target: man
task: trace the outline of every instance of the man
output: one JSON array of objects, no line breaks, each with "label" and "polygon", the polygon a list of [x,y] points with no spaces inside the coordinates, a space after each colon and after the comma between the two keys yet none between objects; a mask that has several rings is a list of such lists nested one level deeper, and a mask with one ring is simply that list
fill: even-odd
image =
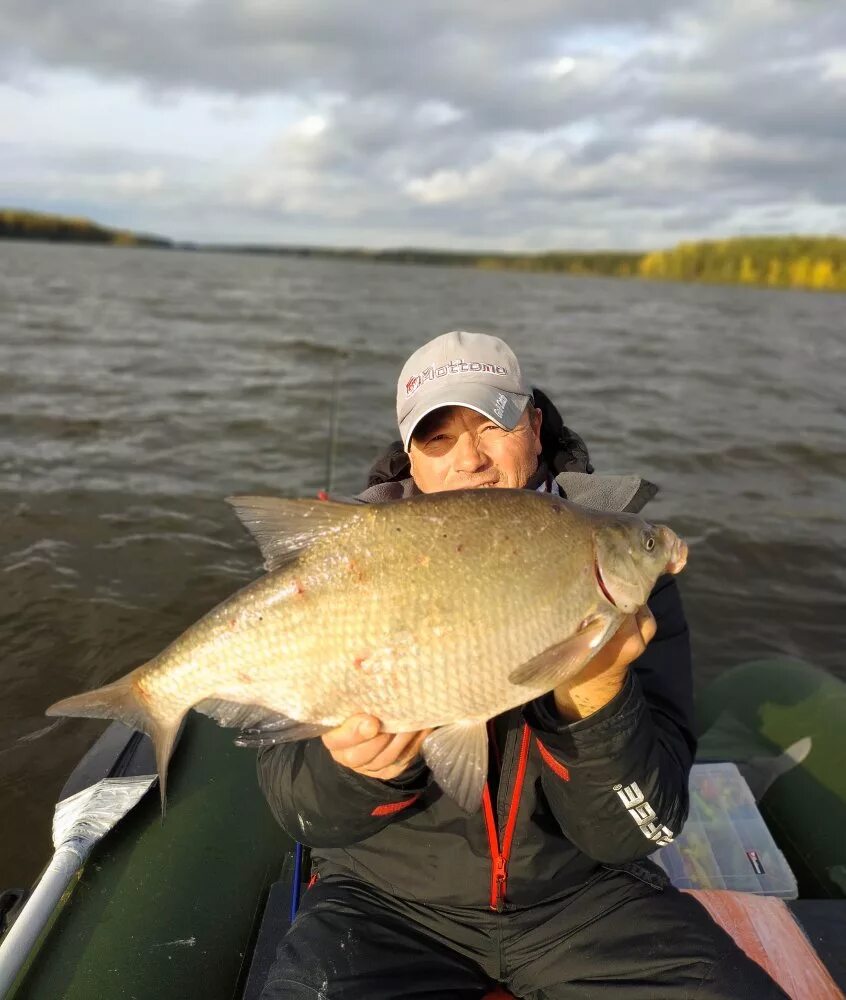
[{"label": "man", "polygon": [[[675,581],[667,575],[659,580],[646,608],[630,617],[575,681],[491,721],[491,767],[483,810],[468,816],[433,783],[418,750],[427,733],[381,733],[378,718],[356,716],[319,739],[273,747],[259,755],[259,780],[276,817],[290,835],[310,845],[318,876],[280,947],[262,999],[386,1000],[409,996],[442,1000],[482,998],[495,982],[503,982],[517,997],[647,1000],[784,997],[782,991],[734,945],[691,897],[677,892],[647,856],[680,830],[687,812],[687,780],[695,748],[692,730],[692,677],[687,629]],[[553,479],[542,454],[542,419],[512,351],[498,338],[456,331],[431,341],[409,358],[398,381],[397,414],[411,477],[373,487],[360,496],[363,502],[461,488],[529,488],[573,492],[608,509],[638,509],[650,493],[640,484],[614,482],[576,472]]]}]

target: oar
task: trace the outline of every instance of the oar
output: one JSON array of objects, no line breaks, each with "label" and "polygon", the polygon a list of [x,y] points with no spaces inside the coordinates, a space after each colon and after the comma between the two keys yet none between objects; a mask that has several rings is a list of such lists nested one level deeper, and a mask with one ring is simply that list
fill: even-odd
[{"label": "oar", "polygon": [[105,778],[56,804],[53,822],[53,836],[54,854],[45,871],[16,920],[0,943],[0,998],[5,997],[28,958],[74,876],[78,874],[92,849],[137,803],[157,779],[154,774],[130,777]]}]

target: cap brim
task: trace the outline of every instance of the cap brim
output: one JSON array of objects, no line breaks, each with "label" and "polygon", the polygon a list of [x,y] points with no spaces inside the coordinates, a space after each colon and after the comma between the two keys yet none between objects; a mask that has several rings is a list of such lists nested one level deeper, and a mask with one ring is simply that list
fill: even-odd
[{"label": "cap brim", "polygon": [[530,396],[509,392],[487,384],[469,382],[459,386],[443,386],[427,394],[424,406],[420,408],[416,407],[400,422],[400,431],[404,448],[407,452],[411,438],[416,427],[424,418],[435,410],[450,406],[467,407],[489,418],[506,430],[512,430],[519,422]]}]

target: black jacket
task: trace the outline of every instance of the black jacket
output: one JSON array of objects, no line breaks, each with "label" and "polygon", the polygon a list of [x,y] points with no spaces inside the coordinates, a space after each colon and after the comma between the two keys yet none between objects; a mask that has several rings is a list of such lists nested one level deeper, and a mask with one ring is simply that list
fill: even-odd
[{"label": "black jacket", "polygon": [[501,762],[495,795],[486,790],[482,811],[467,816],[433,781],[421,760],[392,782],[366,777],[335,763],[320,739],[271,747],[259,752],[259,782],[276,818],[289,835],[309,846],[319,872],[352,875],[398,897],[452,906],[507,908],[531,906],[591,877],[602,865],[619,866],[645,857],[680,831],[688,809],[687,781],[695,750],[691,662],[688,631],[675,579],[666,575],[659,580],[648,603],[657,621],[657,635],[631,669],[624,687],[607,705],[586,719],[568,725],[559,719],[550,695],[506,713],[491,723],[492,760]]}]

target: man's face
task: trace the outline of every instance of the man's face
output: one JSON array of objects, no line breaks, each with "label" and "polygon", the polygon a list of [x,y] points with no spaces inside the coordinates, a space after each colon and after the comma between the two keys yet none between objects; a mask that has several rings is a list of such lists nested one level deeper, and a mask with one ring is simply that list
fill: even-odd
[{"label": "man's face", "polygon": [[523,488],[536,470],[541,449],[540,436],[541,414],[529,404],[513,431],[504,430],[487,417],[469,408],[454,406],[441,408],[428,415],[417,427],[411,441],[409,453],[412,475],[417,486],[423,493],[482,487]]}]

